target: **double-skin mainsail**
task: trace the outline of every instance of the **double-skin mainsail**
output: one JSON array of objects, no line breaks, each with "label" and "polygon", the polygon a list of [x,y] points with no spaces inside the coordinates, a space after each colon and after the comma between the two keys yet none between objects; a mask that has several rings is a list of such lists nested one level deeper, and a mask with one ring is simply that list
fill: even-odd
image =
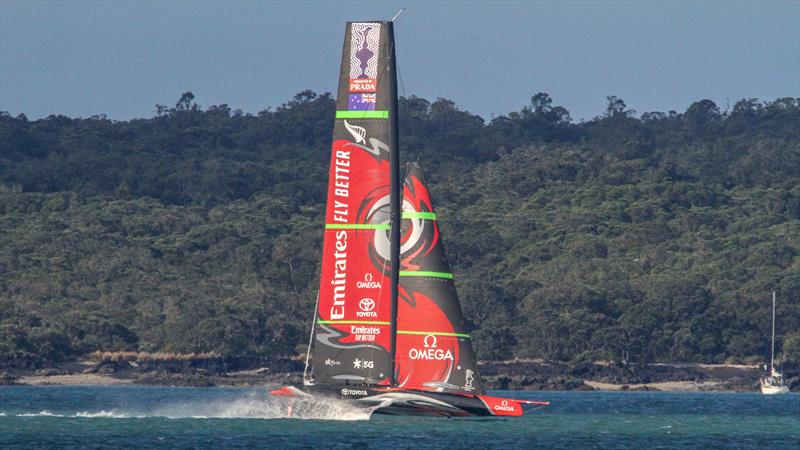
[{"label": "double-skin mainsail", "polygon": [[[392,22],[354,22],[348,24],[344,45],[332,149],[317,319],[313,341],[313,378],[315,384],[365,384],[479,393],[483,391],[473,351],[465,328],[452,277],[441,240],[432,203],[420,168],[411,166],[402,192],[399,188],[399,161],[397,147],[397,96]],[[392,235],[392,230],[402,230],[402,237]],[[402,194],[402,226],[400,218]]]}]

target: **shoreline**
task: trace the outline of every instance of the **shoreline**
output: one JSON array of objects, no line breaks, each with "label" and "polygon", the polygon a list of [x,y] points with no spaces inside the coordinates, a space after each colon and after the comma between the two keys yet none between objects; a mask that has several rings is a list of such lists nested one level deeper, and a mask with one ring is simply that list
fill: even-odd
[{"label": "shoreline", "polygon": [[755,390],[751,391],[733,390],[729,389],[719,388],[722,383],[718,381],[699,382],[691,381],[671,381],[641,384],[616,384],[587,380],[583,382],[597,391],[653,391],[676,392],[696,392],[700,391],[709,392],[756,392]]},{"label": "shoreline", "polygon": [[[19,377],[13,385],[18,386],[44,387],[53,386],[183,386],[157,383],[138,382],[134,380],[115,377],[111,375],[83,374],[72,374],[68,375],[32,375]],[[599,381],[585,380],[584,384],[592,389],[577,389],[581,391],[653,391],[676,392],[756,392],[756,390],[748,391],[724,388],[722,382],[716,381],[703,382],[685,381],[672,381],[638,384],[621,384],[607,383]],[[272,383],[249,383],[233,382],[231,383],[216,383],[201,387],[267,387]]]},{"label": "shoreline", "polygon": [[132,380],[117,378],[108,375],[86,374],[70,374],[68,375],[32,375],[19,377],[16,381],[15,385],[33,386],[58,386],[81,385],[110,386],[113,385],[136,385]]},{"label": "shoreline", "polygon": [[[665,364],[627,365],[604,363],[587,363],[575,365],[534,360],[524,361],[481,362],[480,367],[486,389],[494,390],[563,391],[645,391],[690,392],[706,391],[723,392],[758,392],[759,366],[728,364]],[[205,387],[262,387],[302,383],[302,371],[298,371],[294,361],[280,361],[269,367],[254,367],[228,371],[195,362],[170,362],[98,361],[85,360],[63,364],[62,367],[32,371],[26,370],[0,374],[0,385],[53,386],[93,385],[98,386],[182,386]],[[800,377],[795,369],[786,372],[790,387],[797,391]]]}]

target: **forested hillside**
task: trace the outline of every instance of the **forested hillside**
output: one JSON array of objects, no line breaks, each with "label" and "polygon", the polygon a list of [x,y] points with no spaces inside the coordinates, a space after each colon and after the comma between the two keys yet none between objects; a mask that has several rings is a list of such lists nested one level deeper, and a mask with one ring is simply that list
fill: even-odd
[{"label": "forested hillside", "polygon": [[[761,358],[768,354],[771,290],[778,291],[778,342],[785,356],[800,360],[800,99],[741,100],[726,112],[707,99],[693,104],[684,112],[635,114],[621,99],[609,96],[608,109],[592,121],[576,123],[545,94],[536,94],[527,108],[487,121],[442,99],[403,98],[400,107],[402,158],[417,160],[426,168],[457,285],[479,357],[493,359],[538,357],[566,361],[626,358],[638,362],[719,362]],[[31,122],[23,116],[0,115],[0,367],[39,367],[99,350],[197,352],[274,357],[294,354],[305,344],[317,288],[334,100],[307,90],[278,108],[251,115],[222,105],[200,108],[188,92],[172,107],[157,105],[154,118],[125,121],[57,116]]]}]

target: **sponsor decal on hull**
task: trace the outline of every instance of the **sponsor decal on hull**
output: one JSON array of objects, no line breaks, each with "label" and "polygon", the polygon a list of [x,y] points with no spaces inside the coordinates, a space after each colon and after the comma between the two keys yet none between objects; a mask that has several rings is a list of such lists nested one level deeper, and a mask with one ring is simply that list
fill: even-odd
[{"label": "sponsor decal on hull", "polygon": [[493,408],[496,411],[513,412],[516,410],[515,409],[513,405],[509,405],[509,401],[507,400],[502,400],[500,404],[498,405],[494,405]]},{"label": "sponsor decal on hull", "polygon": [[493,414],[499,416],[522,416],[523,412],[521,404],[517,400],[496,397],[488,396],[478,396],[486,405]]},{"label": "sponsor decal on hull", "polygon": [[369,394],[366,390],[352,389],[344,388],[340,391],[342,395],[347,396],[365,396]]}]

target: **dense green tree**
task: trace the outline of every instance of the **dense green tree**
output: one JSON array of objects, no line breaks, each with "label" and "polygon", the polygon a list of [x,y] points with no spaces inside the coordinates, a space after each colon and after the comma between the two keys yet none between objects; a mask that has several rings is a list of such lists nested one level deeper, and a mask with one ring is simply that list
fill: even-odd
[{"label": "dense green tree", "polygon": [[[403,157],[420,161],[426,168],[466,318],[480,358],[533,357],[574,361],[591,359],[720,362],[768,355],[771,290],[778,291],[778,338],[785,359],[796,359],[800,306],[800,100],[787,97],[768,102],[743,98],[728,113],[707,99],[694,103],[683,113],[646,112],[638,119],[619,97],[609,96],[606,114],[578,124],[547,93],[537,93],[523,109],[486,121],[445,99],[402,98],[399,105]],[[100,115],[84,119],[53,115],[39,121],[0,112],[0,366],[38,367],[98,350],[202,352],[268,357],[291,355],[307,337],[317,287],[334,102],[330,95],[303,91],[281,106],[250,115],[221,104],[202,109],[188,91],[171,107],[157,105],[154,118],[114,122]]]}]

